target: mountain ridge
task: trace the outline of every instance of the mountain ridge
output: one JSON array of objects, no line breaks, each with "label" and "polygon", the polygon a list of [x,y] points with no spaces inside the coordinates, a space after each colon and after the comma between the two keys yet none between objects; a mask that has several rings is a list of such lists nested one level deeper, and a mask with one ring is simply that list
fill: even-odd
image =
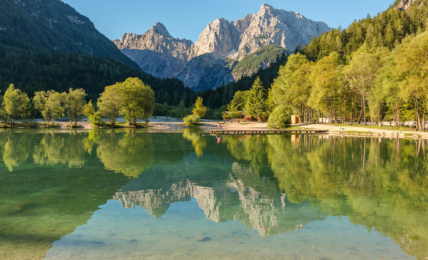
[{"label": "mountain ridge", "polygon": [[[312,21],[299,13],[280,9],[276,9],[269,5],[263,4],[258,13],[248,14],[243,18],[231,22],[221,17],[208,24],[194,44],[191,40],[173,38],[162,23],[158,23],[141,35],[125,33],[121,39],[113,41],[121,51],[140,66],[142,70],[156,77],[176,77],[184,81],[184,84],[194,90],[214,89],[224,84],[235,81],[246,74],[232,75],[233,66],[239,63],[244,57],[257,51],[267,45],[277,45],[284,49],[284,52],[292,53],[298,45],[305,45],[311,42],[312,38],[330,30],[325,23]],[[220,71],[220,75],[211,75],[206,71]],[[193,62],[193,59],[206,54],[211,54]],[[259,67],[265,67],[268,61],[263,61]],[[198,68],[202,66],[215,66],[212,68]],[[214,61],[208,61],[206,57],[210,58]],[[210,81],[214,85],[206,85]],[[246,71],[252,73],[255,69]],[[160,26],[159,32],[155,29]],[[218,66],[222,64],[223,70]]]},{"label": "mountain ridge", "polygon": [[35,53],[45,52],[58,53],[66,53],[87,54],[101,57],[112,58],[137,69],[141,69],[134,62],[120,52],[111,41],[97,30],[91,20],[77,12],[73,7],[59,0],[1,0],[0,5],[0,44],[6,46],[10,49],[18,49]]}]

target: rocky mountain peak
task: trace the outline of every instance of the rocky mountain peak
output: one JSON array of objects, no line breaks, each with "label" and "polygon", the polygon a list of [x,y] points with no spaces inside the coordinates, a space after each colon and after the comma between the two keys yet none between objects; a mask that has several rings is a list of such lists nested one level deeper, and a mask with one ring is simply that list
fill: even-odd
[{"label": "rocky mountain peak", "polygon": [[272,12],[276,9],[270,5],[266,4],[263,4],[260,9],[259,11],[259,15],[260,14],[267,12],[270,13],[268,12]]},{"label": "rocky mountain peak", "polygon": [[161,35],[165,37],[172,37],[165,26],[161,23],[159,22],[155,24],[150,30],[157,34]]},{"label": "rocky mountain peak", "polygon": [[[313,21],[298,13],[275,8],[267,4],[263,4],[257,14],[248,14],[243,18],[231,22],[223,18],[219,18],[208,24],[204,31],[200,34],[198,41],[194,44],[190,41],[172,38],[163,24],[158,23],[143,35],[128,35],[115,43],[122,52],[139,64],[144,71],[157,77],[176,77],[184,81],[185,85],[193,89],[200,90],[208,88],[212,89],[238,79],[232,77],[231,72],[236,64],[242,61],[247,55],[255,53],[265,46],[276,45],[289,52],[293,52],[299,43],[302,46],[310,43],[313,38],[331,29],[324,23]],[[263,61],[261,67],[265,66],[267,61]]]}]

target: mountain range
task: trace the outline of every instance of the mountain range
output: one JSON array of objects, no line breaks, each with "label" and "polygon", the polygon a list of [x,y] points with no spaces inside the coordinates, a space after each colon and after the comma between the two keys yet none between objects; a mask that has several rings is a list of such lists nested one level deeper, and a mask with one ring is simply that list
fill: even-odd
[{"label": "mountain range", "polygon": [[[127,56],[138,64],[144,72],[160,78],[174,77],[183,81],[185,85],[194,90],[214,89],[218,87],[238,80],[243,76],[252,74],[260,68],[265,68],[275,61],[281,53],[291,53],[300,45],[307,45],[315,37],[331,29],[323,22],[315,22],[298,13],[275,8],[264,3],[257,14],[247,14],[244,18],[231,22],[220,18],[209,24],[199,37],[198,41],[194,43],[190,40],[174,38],[163,24],[158,23],[141,35],[130,33],[125,33],[122,38],[114,41],[117,47]],[[255,57],[262,55],[267,58],[258,61],[257,67],[252,59],[244,58],[251,54]],[[270,45],[274,45],[276,47],[265,48]],[[235,70],[236,66],[240,70]]]}]

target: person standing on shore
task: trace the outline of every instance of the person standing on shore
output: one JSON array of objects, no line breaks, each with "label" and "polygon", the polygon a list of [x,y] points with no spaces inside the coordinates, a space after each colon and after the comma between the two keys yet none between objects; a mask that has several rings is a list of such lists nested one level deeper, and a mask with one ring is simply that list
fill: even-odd
[{"label": "person standing on shore", "polygon": [[218,122],[217,129],[220,129],[218,128],[222,129],[221,124],[222,123]]}]

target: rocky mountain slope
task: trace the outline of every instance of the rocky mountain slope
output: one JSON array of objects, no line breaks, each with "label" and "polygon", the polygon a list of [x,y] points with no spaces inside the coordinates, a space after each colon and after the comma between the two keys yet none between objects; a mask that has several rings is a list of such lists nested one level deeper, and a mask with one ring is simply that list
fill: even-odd
[{"label": "rocky mountain slope", "polygon": [[16,51],[17,49],[37,53],[44,52],[89,54],[95,56],[112,58],[134,67],[138,69],[137,65],[119,51],[111,41],[98,31],[90,20],[76,11],[75,9],[59,0],[0,0],[0,45]]},{"label": "rocky mountain slope", "polygon": [[407,10],[411,5],[416,4],[419,2],[424,2],[420,0],[397,0],[394,5],[395,5],[396,8],[400,9]]},{"label": "rocky mountain slope", "polygon": [[[276,9],[264,3],[258,13],[249,14],[242,19],[230,22],[221,18],[209,24],[201,34],[197,42],[193,44],[191,41],[178,39],[171,36],[163,25],[159,23],[142,35],[126,34],[119,40],[114,41],[117,47],[126,55],[134,61],[146,72],[158,77],[176,77],[184,81],[185,85],[195,90],[201,90],[218,87],[255,72],[254,68],[241,70],[237,73],[233,73],[234,67],[248,55],[252,53],[254,58],[259,57],[258,51],[266,45],[277,45],[285,52],[292,53],[298,45],[306,45],[315,37],[331,29],[324,23],[311,21],[297,12],[291,12],[280,9]],[[259,59],[259,68],[267,66],[271,61]],[[277,47],[274,52],[278,54]]]},{"label": "rocky mountain slope", "polygon": [[156,77],[162,78],[175,76],[183,71],[189,61],[195,56],[193,52],[193,42],[188,40],[173,38],[163,24],[157,23],[152,28],[142,35],[138,35],[130,33],[125,34],[121,40],[115,40],[114,42],[119,49],[126,55],[136,62],[144,71]]}]

